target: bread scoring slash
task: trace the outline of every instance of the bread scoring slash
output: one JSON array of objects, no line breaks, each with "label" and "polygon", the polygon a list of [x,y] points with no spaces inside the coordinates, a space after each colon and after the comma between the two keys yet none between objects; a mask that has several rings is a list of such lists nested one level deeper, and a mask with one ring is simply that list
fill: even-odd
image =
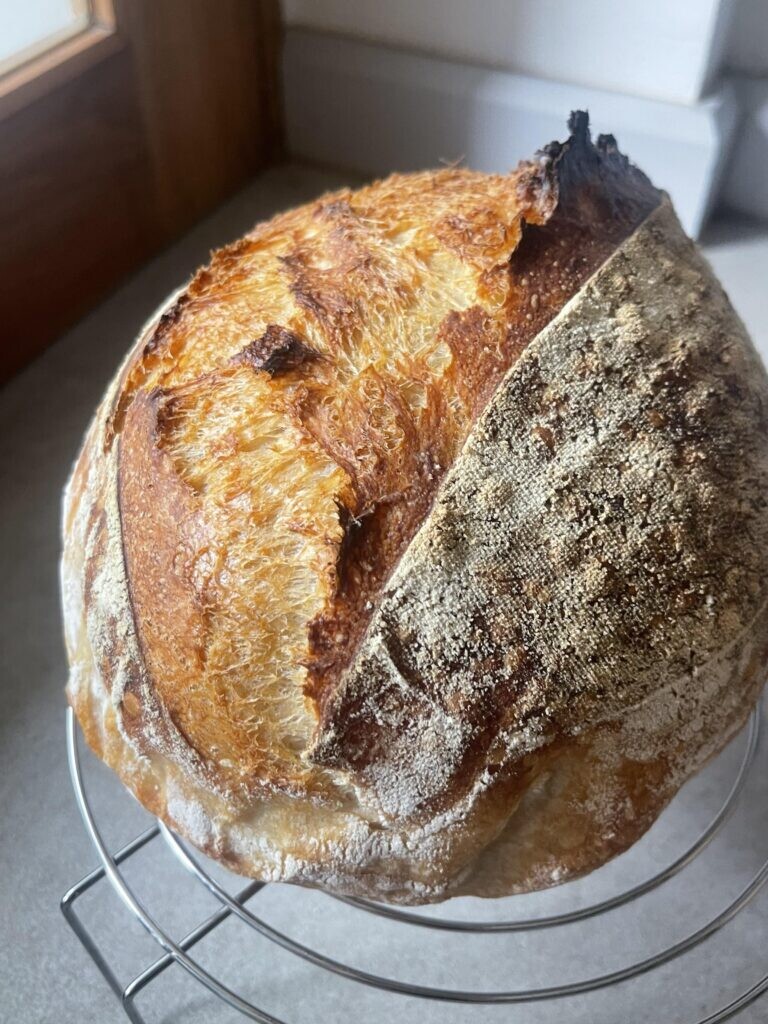
[{"label": "bread scoring slash", "polygon": [[505,177],[455,168],[391,178],[279,215],[223,250],[145,327],[98,409],[65,494],[62,590],[71,673],[67,693],[89,743],[149,809],[206,852],[245,874],[406,904],[461,894],[495,896],[541,888],[592,870],[636,841],[685,781],[742,726],[763,685],[768,649],[768,392],[765,371],[719,284],[678,223],[668,199],[603,136],[592,144],[586,114],[574,114],[567,142],[553,143]]}]

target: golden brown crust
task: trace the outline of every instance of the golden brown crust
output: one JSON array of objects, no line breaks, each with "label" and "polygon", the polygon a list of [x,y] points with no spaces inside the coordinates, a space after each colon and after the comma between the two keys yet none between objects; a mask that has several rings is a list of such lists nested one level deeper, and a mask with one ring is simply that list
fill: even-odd
[{"label": "golden brown crust", "polygon": [[766,662],[766,383],[762,369],[721,291],[677,224],[648,182],[605,139],[594,149],[579,120],[572,138],[506,178],[455,170],[392,179],[282,215],[221,252],[143,333],[101,406],[68,489],[62,574],[71,677],[68,693],[89,742],[149,807],[210,853],[241,871],[407,903],[458,893],[499,894],[536,888],[590,869],[629,845],[651,823],[682,782],[731,736],[755,701]]}]

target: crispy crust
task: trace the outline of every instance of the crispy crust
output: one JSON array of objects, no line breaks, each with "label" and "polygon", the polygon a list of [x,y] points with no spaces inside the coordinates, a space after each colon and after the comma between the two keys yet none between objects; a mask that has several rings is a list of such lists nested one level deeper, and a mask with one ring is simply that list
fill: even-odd
[{"label": "crispy crust", "polygon": [[594,150],[578,120],[572,138],[506,179],[455,171],[399,178],[278,217],[220,255],[150,324],[101,405],[67,491],[62,579],[71,676],[67,692],[89,742],[149,807],[199,846],[241,872],[403,902],[428,901],[459,893],[496,895],[538,888],[589,870],[627,847],[648,827],[677,789],[741,725],[759,693],[767,656],[766,376],[726,298],[656,192],[604,138]]}]

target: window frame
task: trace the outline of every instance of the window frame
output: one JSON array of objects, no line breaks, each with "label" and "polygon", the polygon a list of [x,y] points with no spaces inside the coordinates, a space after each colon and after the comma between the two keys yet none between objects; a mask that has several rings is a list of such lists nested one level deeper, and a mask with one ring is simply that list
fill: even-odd
[{"label": "window frame", "polygon": [[17,113],[107,57],[126,46],[126,39],[118,32],[112,0],[89,0],[89,24],[84,28],[45,48],[28,59],[0,74],[0,120]]},{"label": "window frame", "polygon": [[0,76],[0,306],[0,382],[22,367],[130,272],[283,153],[278,69],[281,34],[278,0],[106,0],[91,0],[91,25]]}]

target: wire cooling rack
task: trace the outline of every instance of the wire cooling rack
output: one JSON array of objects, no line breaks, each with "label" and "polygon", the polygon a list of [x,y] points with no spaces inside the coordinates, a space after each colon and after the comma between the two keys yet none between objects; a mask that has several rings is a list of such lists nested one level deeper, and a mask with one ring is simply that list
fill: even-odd
[{"label": "wire cooling rack", "polygon": [[[109,851],[87,792],[79,750],[79,730],[71,709],[67,712],[67,741],[69,768],[80,814],[101,864],[69,889],[60,902],[64,916],[134,1024],[146,1024],[135,1002],[140,993],[171,966],[176,963],[208,990],[246,1018],[266,1024],[293,1024],[288,1020],[271,1015],[190,955],[190,950],[228,919],[234,919],[290,954],[345,980],[397,995],[467,1005],[531,1004],[594,993],[653,972],[689,953],[732,922],[751,903],[768,880],[768,859],[728,904],[699,927],[655,953],[606,973],[597,973],[577,981],[543,986],[477,991],[414,984],[363,970],[300,942],[258,916],[246,904],[267,886],[254,880],[233,894],[215,879],[201,857],[162,823],[157,821],[116,852]],[[735,813],[754,768],[760,739],[761,710],[758,706],[748,722],[743,755],[730,790],[710,822],[684,852],[662,869],[617,895],[563,913],[513,920],[473,921],[431,916],[354,898],[330,897],[355,909],[389,921],[434,932],[463,933],[476,936],[498,933],[539,933],[591,920],[604,921],[607,915],[647,896],[685,870],[712,842]],[[182,882],[204,888],[216,901],[219,908],[181,938],[173,939],[146,906],[126,876],[126,862],[158,838],[172,852]],[[127,983],[119,981],[109,954],[105,953],[77,910],[77,900],[104,878],[160,948],[162,954]],[[768,990],[768,972],[733,999],[703,1017],[693,1009],[685,1024],[720,1024],[733,1018]]]}]

